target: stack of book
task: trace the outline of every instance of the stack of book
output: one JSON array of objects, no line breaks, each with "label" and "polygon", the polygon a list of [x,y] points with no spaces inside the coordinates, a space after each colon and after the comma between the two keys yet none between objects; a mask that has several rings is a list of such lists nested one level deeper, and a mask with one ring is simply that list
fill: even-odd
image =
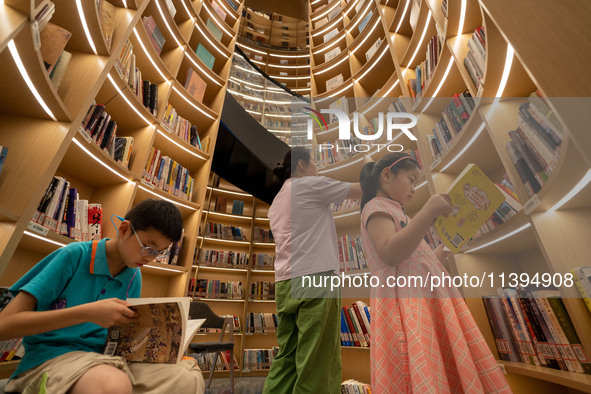
[{"label": "stack of book", "polygon": [[205,236],[208,237],[229,240],[243,241],[247,241],[246,235],[241,227],[238,227],[216,223],[208,222],[205,227]]},{"label": "stack of book", "polygon": [[341,394],[370,394],[372,393],[370,384],[363,383],[353,379],[347,379],[341,383]]},{"label": "stack of book", "polygon": [[498,288],[498,296],[485,296],[483,300],[501,360],[519,362],[566,371],[591,374],[591,364],[581,344],[570,318],[557,290],[528,290],[521,288]]},{"label": "stack of book", "polygon": [[36,228],[40,226],[79,241],[100,240],[102,237],[102,204],[89,204],[88,200],[80,199],[77,188],[70,186],[70,182],[62,177],[54,176],[35,212],[31,220],[36,225],[32,226]]},{"label": "stack of book", "polygon": [[430,150],[435,162],[447,151],[455,137],[460,134],[464,125],[469,119],[474,109],[475,104],[469,92],[467,90],[460,94],[455,93],[452,100],[442,113],[442,118],[436,124],[432,135],[427,136],[429,143]]},{"label": "stack of book", "polygon": [[368,268],[366,259],[361,239],[358,235],[354,236],[348,235],[343,235],[338,240],[338,245],[340,268],[341,272],[360,270]]},{"label": "stack of book", "polygon": [[370,315],[370,309],[368,305],[361,301],[356,301],[351,307],[343,306],[341,310],[341,345],[349,347],[369,347],[371,330],[370,325],[371,320]]},{"label": "stack of book", "polygon": [[97,145],[117,162],[125,168],[129,167],[132,151],[134,141],[133,137],[117,137],[118,128],[117,123],[105,110],[105,105],[93,103],[87,112],[79,129],[82,136],[89,142],[93,142]]},{"label": "stack of book", "polygon": [[522,104],[519,108],[519,114],[518,129],[508,132],[511,140],[506,144],[506,148],[525,188],[530,197],[538,193],[547,181],[555,168],[559,158],[561,143],[564,137],[562,126],[551,110],[544,98],[539,93],[535,92],[530,95],[528,102]]}]

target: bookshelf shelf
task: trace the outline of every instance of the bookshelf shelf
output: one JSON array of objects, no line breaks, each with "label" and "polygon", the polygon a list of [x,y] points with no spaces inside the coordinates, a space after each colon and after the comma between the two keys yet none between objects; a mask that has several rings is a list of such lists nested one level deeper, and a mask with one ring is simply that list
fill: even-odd
[{"label": "bookshelf shelf", "polygon": [[252,221],[253,219],[252,217],[240,215],[230,214],[220,212],[212,211],[203,211],[203,213],[207,213],[209,215],[213,216],[214,218],[217,217],[229,218],[232,220],[234,220],[248,222]]},{"label": "bookshelf shelf", "polygon": [[456,67],[467,87],[472,97],[477,97],[478,93],[478,90],[471,78],[463,62],[466,57],[469,50],[468,45],[468,41],[472,38],[472,33],[468,33],[458,36],[452,37],[447,40],[446,43],[447,48],[451,51]]},{"label": "bookshelf shelf", "polygon": [[18,248],[29,252],[41,255],[46,255],[56,250],[62,246],[76,241],[75,240],[55,232],[51,230],[44,236],[28,230],[24,234],[19,243]]},{"label": "bookshelf shelf", "polygon": [[250,241],[238,241],[222,239],[206,237],[200,237],[198,238],[203,239],[204,242],[215,243],[230,244],[238,246],[246,246],[250,245]]},{"label": "bookshelf shelf", "polygon": [[14,361],[6,361],[0,362],[0,378],[5,379],[9,378],[10,376],[16,369],[20,360],[16,360]]},{"label": "bookshelf shelf", "polygon": [[341,346],[341,350],[347,350],[364,351],[369,351],[370,347],[351,346]]},{"label": "bookshelf shelf", "polygon": [[519,363],[503,361],[499,361],[499,364],[503,365],[508,372],[531,377],[534,378],[568,387],[585,392],[591,391],[591,377],[587,375],[563,371],[559,371],[541,367]]},{"label": "bookshelf shelf", "polygon": [[4,5],[0,5],[0,17],[2,21],[0,29],[0,53],[4,52],[4,50],[9,41],[19,34],[22,29],[27,25],[27,17],[21,13],[8,6],[3,4]]},{"label": "bookshelf shelf", "polygon": [[147,185],[143,182],[139,182],[136,197],[144,199],[147,198],[153,198],[155,197],[172,202],[179,208],[183,217],[189,214],[199,210],[200,204],[177,197],[158,188]]},{"label": "bookshelf shelf", "polygon": [[152,263],[147,264],[142,267],[142,273],[143,275],[147,274],[151,275],[166,276],[178,275],[187,272],[187,267],[159,263],[155,262],[150,262]]},{"label": "bookshelf shelf", "polygon": [[[237,268],[232,268],[220,267],[212,266],[200,265],[199,264],[198,269],[203,270],[207,270],[225,272],[237,272],[244,273],[248,272],[248,269],[244,268],[245,269]],[[197,267],[198,266],[193,266],[193,268]]]},{"label": "bookshelf shelf", "polygon": [[[437,33],[435,23],[430,12],[423,2],[421,3],[420,14],[419,14],[417,27],[414,32],[404,55],[400,59],[401,66],[408,68],[414,68],[421,62],[421,58],[426,51],[429,39]],[[394,40],[395,47],[399,43]]]}]

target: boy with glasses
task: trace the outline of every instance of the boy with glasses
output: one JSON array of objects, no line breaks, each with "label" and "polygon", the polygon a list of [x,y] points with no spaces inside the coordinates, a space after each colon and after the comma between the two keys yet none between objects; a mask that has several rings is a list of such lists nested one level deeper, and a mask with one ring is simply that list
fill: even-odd
[{"label": "boy with glasses", "polygon": [[141,292],[141,274],[139,268],[166,253],[168,246],[182,237],[182,217],[177,207],[166,201],[147,199],[135,206],[121,219],[116,238],[90,242],[75,242],[55,251],[41,261],[10,288],[16,297],[0,314],[0,339],[23,336],[25,355],[5,389],[6,392],[39,392],[43,388],[49,393],[136,393],[161,392],[204,393],[204,384],[200,371],[193,360],[184,360],[180,365],[128,363],[122,357],[112,357],[101,354],[106,340],[107,328],[117,324],[133,323],[138,317],[125,300],[129,297],[138,298]]}]

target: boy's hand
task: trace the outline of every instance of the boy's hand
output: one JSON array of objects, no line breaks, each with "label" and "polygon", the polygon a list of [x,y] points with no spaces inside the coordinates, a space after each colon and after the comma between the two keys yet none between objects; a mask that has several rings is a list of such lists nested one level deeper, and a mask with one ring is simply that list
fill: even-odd
[{"label": "boy's hand", "polygon": [[91,322],[95,323],[102,327],[108,328],[118,324],[127,324],[135,322],[137,320],[138,314],[128,307],[131,305],[125,301],[115,298],[114,298],[97,301],[92,303],[86,304]]},{"label": "boy's hand", "polygon": [[426,203],[424,208],[428,209],[433,218],[436,218],[441,215],[445,216],[451,212],[452,208],[451,199],[448,194],[433,194]]}]

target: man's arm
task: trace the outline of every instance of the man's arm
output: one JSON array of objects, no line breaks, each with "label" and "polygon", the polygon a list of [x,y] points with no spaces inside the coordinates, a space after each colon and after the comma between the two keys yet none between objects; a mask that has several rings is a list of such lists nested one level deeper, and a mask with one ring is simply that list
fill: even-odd
[{"label": "man's arm", "polygon": [[90,322],[97,324],[103,327],[110,327],[116,324],[124,324],[133,322],[137,317],[136,313],[127,307],[128,303],[118,299],[107,299],[60,310],[42,311],[34,311],[38,301],[34,296],[22,290],[0,313],[0,340],[17,337],[35,335],[83,323]]}]

